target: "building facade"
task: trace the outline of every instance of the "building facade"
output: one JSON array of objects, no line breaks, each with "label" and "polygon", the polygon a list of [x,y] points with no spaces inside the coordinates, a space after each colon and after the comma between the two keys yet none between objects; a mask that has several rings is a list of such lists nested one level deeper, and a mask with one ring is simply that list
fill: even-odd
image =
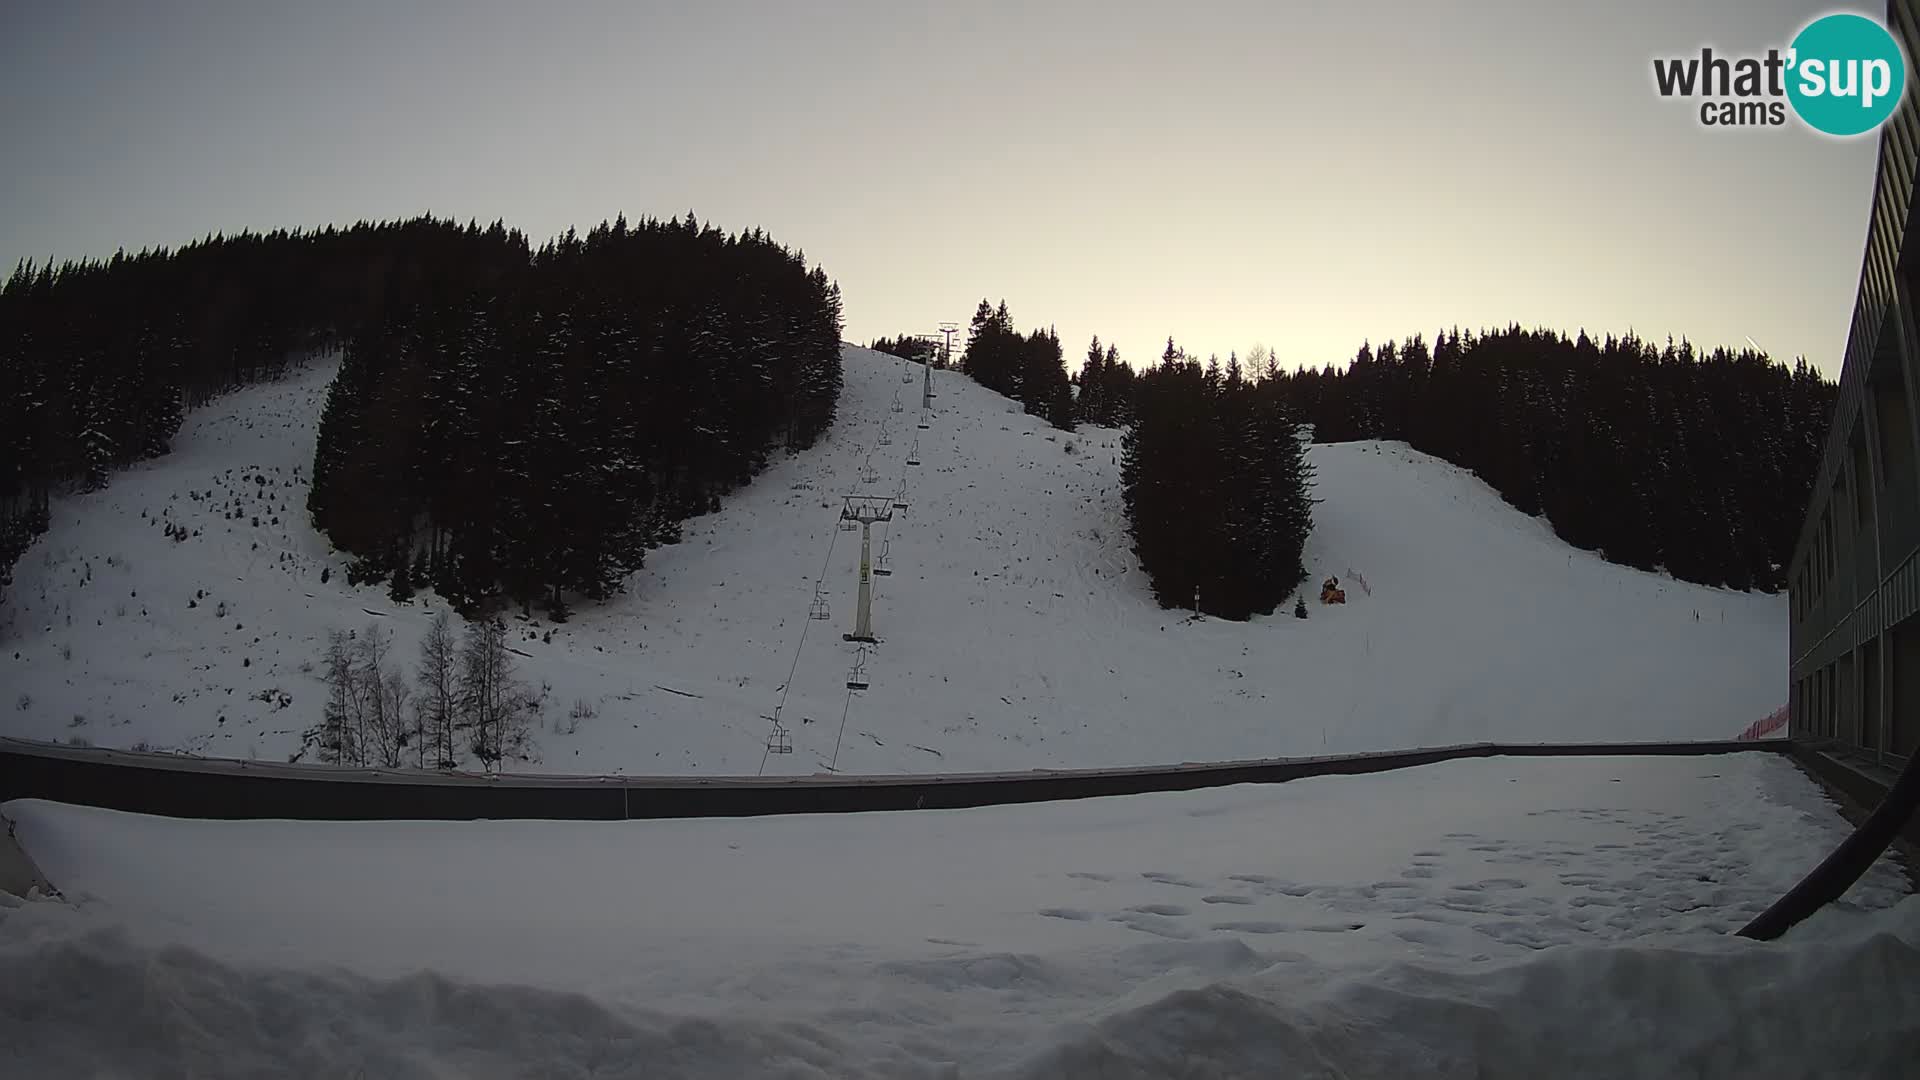
[{"label": "building facade", "polygon": [[[1868,241],[1833,420],[1789,573],[1791,610],[1790,731],[1794,737],[1822,741],[1896,765],[1920,748],[1920,240],[1912,235],[1920,226],[1912,205],[1920,163],[1920,118],[1914,103],[1919,90],[1910,71],[1906,98],[1882,130]],[[1887,23],[1911,59],[1920,58],[1919,0],[1891,0]]]}]

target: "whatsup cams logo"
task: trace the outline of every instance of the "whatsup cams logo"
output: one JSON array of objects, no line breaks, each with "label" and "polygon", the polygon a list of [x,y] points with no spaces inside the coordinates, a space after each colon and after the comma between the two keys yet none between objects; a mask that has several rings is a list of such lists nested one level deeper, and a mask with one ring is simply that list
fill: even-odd
[{"label": "whatsup cams logo", "polygon": [[1771,48],[1762,56],[1723,56],[1707,46],[1697,55],[1653,60],[1654,83],[1661,97],[1698,100],[1698,121],[1706,127],[1779,127],[1787,124],[1790,113],[1818,132],[1843,138],[1876,131],[1900,103],[1906,84],[1907,62],[1897,41],[1880,22],[1859,14],[1839,13],[1817,18],[1799,31],[1785,49]]}]

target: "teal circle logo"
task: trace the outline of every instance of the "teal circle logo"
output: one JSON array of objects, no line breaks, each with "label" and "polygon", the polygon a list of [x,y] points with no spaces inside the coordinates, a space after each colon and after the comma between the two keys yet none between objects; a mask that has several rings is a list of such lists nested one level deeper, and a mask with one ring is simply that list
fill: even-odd
[{"label": "teal circle logo", "polygon": [[1787,96],[1799,117],[1816,130],[1834,136],[1853,136],[1876,130],[1892,113],[1903,96],[1907,66],[1898,43],[1880,23],[1860,15],[1843,13],[1824,16],[1807,25],[1794,39],[1789,50]]}]

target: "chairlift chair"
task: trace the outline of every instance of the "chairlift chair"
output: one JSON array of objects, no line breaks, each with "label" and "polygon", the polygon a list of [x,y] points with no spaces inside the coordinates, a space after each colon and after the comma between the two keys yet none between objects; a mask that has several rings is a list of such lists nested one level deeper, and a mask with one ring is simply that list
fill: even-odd
[{"label": "chairlift chair", "polygon": [[809,618],[815,620],[827,620],[831,618],[831,610],[827,596],[817,588],[814,598],[810,606]]},{"label": "chairlift chair", "polygon": [[848,677],[846,684],[849,690],[863,691],[869,688],[870,683],[865,672],[865,652],[863,648],[858,655]]},{"label": "chairlift chair", "polygon": [[767,752],[771,754],[792,754],[793,750],[789,732],[776,721],[769,735],[767,745]]}]

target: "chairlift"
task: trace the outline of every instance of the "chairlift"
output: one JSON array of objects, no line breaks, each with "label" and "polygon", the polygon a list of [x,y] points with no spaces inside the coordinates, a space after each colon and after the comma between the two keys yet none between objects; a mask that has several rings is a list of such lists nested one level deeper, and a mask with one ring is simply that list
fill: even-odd
[{"label": "chairlift", "polygon": [[869,688],[870,684],[865,671],[866,651],[863,647],[857,655],[846,683],[848,690],[863,691]]},{"label": "chairlift", "polygon": [[916,467],[921,465],[919,453],[919,444],[916,437],[905,463],[909,466]]},{"label": "chairlift", "polygon": [[883,430],[877,438],[878,445],[885,446],[890,446],[892,442],[889,431]]},{"label": "chairlift", "polygon": [[810,606],[809,618],[815,620],[827,620],[831,618],[831,611],[829,601],[826,595],[817,586],[814,598]]},{"label": "chairlift", "polygon": [[793,750],[789,732],[776,720],[767,740],[767,753],[772,754],[792,754]]}]

